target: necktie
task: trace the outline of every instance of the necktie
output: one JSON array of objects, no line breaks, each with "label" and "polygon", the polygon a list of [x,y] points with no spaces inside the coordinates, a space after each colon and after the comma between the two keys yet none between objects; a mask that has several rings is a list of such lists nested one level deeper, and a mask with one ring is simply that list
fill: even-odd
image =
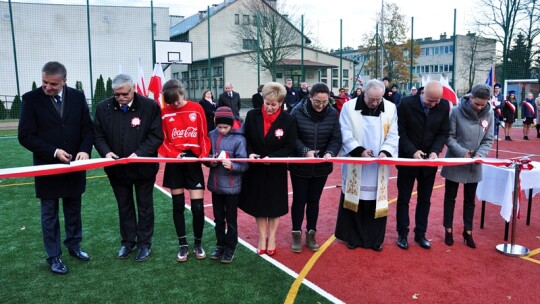
[{"label": "necktie", "polygon": [[231,99],[233,96],[233,94],[231,93],[229,95]]},{"label": "necktie", "polygon": [[61,108],[62,103],[61,96],[59,95],[55,95],[54,97],[59,108]]},{"label": "necktie", "polygon": [[126,113],[129,108],[129,106],[127,105],[121,105],[121,107],[124,113]]}]

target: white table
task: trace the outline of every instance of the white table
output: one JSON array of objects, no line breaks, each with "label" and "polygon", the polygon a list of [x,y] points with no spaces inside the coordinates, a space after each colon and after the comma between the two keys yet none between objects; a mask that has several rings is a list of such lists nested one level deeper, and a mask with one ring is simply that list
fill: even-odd
[{"label": "white table", "polygon": [[[489,165],[482,165],[483,175],[483,179],[478,185],[476,193],[479,200],[486,201],[501,206],[500,214],[506,222],[509,222],[512,215],[513,196],[515,172],[514,168],[501,167],[497,167]],[[525,195],[529,200],[529,208],[528,212],[530,213],[530,209],[532,197],[540,192],[540,162],[530,162],[533,166],[533,170],[522,170],[520,176],[520,181],[521,189],[525,191]],[[529,219],[530,214],[527,215]]]}]

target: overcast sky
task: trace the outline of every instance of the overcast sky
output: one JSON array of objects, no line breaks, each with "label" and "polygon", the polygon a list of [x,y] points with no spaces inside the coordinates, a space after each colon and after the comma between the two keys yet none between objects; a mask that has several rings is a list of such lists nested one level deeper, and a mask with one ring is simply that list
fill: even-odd
[{"label": "overcast sky", "polygon": [[[329,49],[339,49],[339,38],[340,18],[343,22],[343,46],[357,47],[365,42],[361,39],[364,33],[374,32],[375,24],[375,13],[381,9],[381,0],[366,1],[358,0],[287,0],[287,5],[297,16],[304,15],[305,25],[311,33],[310,37],[318,41],[320,45]],[[432,37],[437,40],[439,35],[445,32],[450,36],[453,32],[454,9],[457,9],[457,34],[466,34],[470,27],[472,12],[475,8],[475,2],[471,0],[398,0],[390,1],[384,1],[397,3],[404,15],[410,29],[411,17],[414,17],[414,38]],[[154,6],[168,6],[172,15],[191,16],[201,10],[206,10],[207,6],[220,3],[225,0],[153,0]],[[138,5],[149,6],[151,0],[90,0],[90,5]],[[85,5],[87,0],[12,0],[16,2],[63,3]]]}]

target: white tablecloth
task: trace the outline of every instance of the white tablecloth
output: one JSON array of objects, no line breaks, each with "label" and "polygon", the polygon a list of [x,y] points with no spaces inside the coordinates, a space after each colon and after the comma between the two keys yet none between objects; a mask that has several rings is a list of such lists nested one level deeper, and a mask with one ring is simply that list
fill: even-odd
[{"label": "white tablecloth", "polygon": [[[501,167],[497,167],[489,165],[482,165],[483,175],[483,179],[478,185],[476,194],[479,200],[486,201],[501,206],[500,214],[508,223],[512,215],[512,207],[515,171],[513,168]],[[528,189],[533,189],[533,196],[540,192],[540,162],[531,162],[534,168],[531,170],[521,170],[520,179],[521,188],[525,193],[525,197],[528,197]]]}]

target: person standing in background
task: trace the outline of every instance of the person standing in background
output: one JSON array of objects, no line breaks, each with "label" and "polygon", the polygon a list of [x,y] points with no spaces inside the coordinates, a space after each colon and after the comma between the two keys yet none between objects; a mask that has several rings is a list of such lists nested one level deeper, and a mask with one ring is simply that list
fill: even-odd
[{"label": "person standing in background", "polygon": [[499,83],[496,83],[493,88],[493,93],[491,101],[491,106],[494,112],[494,136],[495,140],[500,140],[499,136],[499,132],[500,122],[502,119],[502,108],[504,105],[504,97],[502,93],[500,92],[501,86]]},{"label": "person standing in background", "polygon": [[239,93],[233,91],[233,87],[231,83],[227,82],[224,87],[225,92],[219,95],[217,105],[217,107],[226,106],[232,109],[234,115],[237,120],[241,120],[240,114],[241,104],[241,99]]},{"label": "person standing in background", "polygon": [[209,132],[215,128],[214,119],[214,114],[217,108],[217,106],[214,100],[212,92],[209,90],[207,90],[203,92],[202,98],[199,102],[199,103],[203,109],[205,114],[207,125],[207,131]]},{"label": "person standing in background", "polygon": [[251,101],[252,103],[252,107],[255,109],[261,109],[264,101],[262,95],[262,89],[264,86],[265,85],[260,85],[257,89],[257,93],[253,94],[252,97]]},{"label": "person standing in background", "polygon": [[518,106],[514,90],[510,90],[508,95],[503,105],[502,110],[504,124],[505,140],[507,141],[511,141],[511,129],[513,124],[517,118],[517,110]]},{"label": "person standing in background", "polygon": [[286,111],[290,113],[299,100],[298,98],[298,94],[294,88],[293,87],[293,82],[291,78],[287,79],[285,83],[286,95],[284,102],[284,106]]},{"label": "person standing in background", "polygon": [[537,115],[536,120],[534,123],[536,124],[537,136],[537,138],[540,138],[540,110],[539,112],[540,106],[540,93],[539,93],[537,98],[535,99],[535,103],[537,111],[536,110]]},{"label": "person standing in background", "polygon": [[528,134],[532,124],[534,124],[534,120],[536,119],[537,113],[537,108],[534,100],[534,96],[532,92],[529,92],[525,100],[523,101],[521,109],[523,114],[521,116],[523,120],[523,140],[529,140]]},{"label": "person standing in background", "polygon": [[[66,85],[67,73],[65,66],[58,62],[47,62],[41,70],[42,83],[41,87],[26,93],[22,97],[22,109],[18,127],[18,139],[21,145],[33,153],[33,165],[39,165],[68,163],[72,161],[85,160],[90,158],[94,136],[92,122],[84,93]],[[66,274],[68,269],[60,258],[62,253],[59,217],[59,202],[61,197],[66,235],[64,244],[68,249],[69,254],[82,261],[88,261],[91,257],[79,247],[82,239],[81,200],[86,188],[86,171],[80,171],[71,173],[35,177],[35,189],[36,197],[40,199],[41,211],[41,224],[44,245],[50,270],[56,274]]]},{"label": "person standing in background", "polygon": [[299,91],[298,92],[298,101],[300,101],[308,97],[310,90],[309,90],[307,82],[306,83],[305,81],[301,83],[301,87]]},{"label": "person standing in background", "polygon": [[[160,106],[153,100],[142,96],[136,93],[136,86],[131,76],[126,74],[119,74],[112,80],[113,97],[106,99],[99,103],[96,109],[94,122],[95,138],[95,147],[102,158],[116,158],[157,157],[157,151],[163,140],[163,134],[161,127]],[[108,177],[118,205],[121,242],[121,247],[118,253],[118,259],[126,259],[135,247],[137,248],[135,261],[142,262],[150,257],[151,248],[154,229],[154,206],[153,195],[154,185],[159,167],[158,163],[132,163],[134,164],[108,166],[104,168]],[[135,198],[132,196],[135,190]]]}]

